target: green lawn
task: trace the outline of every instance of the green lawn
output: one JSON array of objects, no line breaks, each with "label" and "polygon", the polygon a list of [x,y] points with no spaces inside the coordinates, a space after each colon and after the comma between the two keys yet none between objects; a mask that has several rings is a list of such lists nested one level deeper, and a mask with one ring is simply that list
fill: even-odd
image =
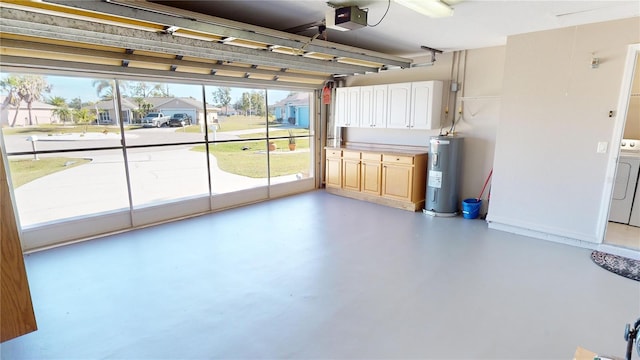
[{"label": "green lawn", "polygon": [[[210,153],[216,157],[218,163],[218,167],[224,171],[235,174],[255,178],[267,178],[266,141],[248,141],[246,142],[240,142],[218,143],[210,146]],[[272,151],[270,163],[271,169],[271,176],[291,175],[304,171],[308,171],[309,167],[310,155],[308,151],[304,151],[291,153],[288,148],[288,139],[274,140],[277,147],[277,151]],[[309,138],[297,139],[297,150],[304,150],[309,149]],[[192,148],[195,151],[204,151],[205,147],[203,145]]]},{"label": "green lawn", "polygon": [[[265,128],[265,118],[261,116],[250,116],[234,115],[236,116],[220,117],[219,125],[217,131],[220,132],[236,131],[240,130],[255,129]],[[184,128],[179,128],[179,131],[194,132],[200,132],[200,125],[192,125]],[[280,123],[270,122],[269,124],[270,128],[277,128],[284,125]]]},{"label": "green lawn", "polygon": [[[289,130],[277,130],[271,129],[269,133],[269,138],[285,138],[286,136],[288,142]],[[246,139],[257,138],[264,138],[266,135],[263,133],[256,133],[254,134],[246,134],[236,135],[240,138]],[[294,136],[309,135],[309,130],[305,129],[290,129]],[[296,138],[296,141],[301,141],[301,138]],[[278,141],[280,140],[275,140]]]},{"label": "green lawn", "polygon": [[90,162],[92,160],[80,158],[75,158],[57,157],[55,158],[42,158],[39,160],[28,159],[14,160],[10,160],[9,164],[11,172],[11,177],[14,189],[36,179],[56,172],[68,169]]}]

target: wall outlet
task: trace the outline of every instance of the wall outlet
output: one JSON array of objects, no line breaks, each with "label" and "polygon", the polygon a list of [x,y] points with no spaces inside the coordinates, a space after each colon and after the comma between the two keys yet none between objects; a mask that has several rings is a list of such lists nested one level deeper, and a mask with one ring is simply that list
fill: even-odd
[{"label": "wall outlet", "polygon": [[608,144],[607,142],[598,142],[597,149],[597,153],[605,153],[607,152]]}]

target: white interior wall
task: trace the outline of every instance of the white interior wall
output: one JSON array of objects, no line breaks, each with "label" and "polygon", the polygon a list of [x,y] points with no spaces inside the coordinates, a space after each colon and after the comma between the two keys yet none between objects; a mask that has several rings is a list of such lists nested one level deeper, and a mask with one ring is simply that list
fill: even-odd
[{"label": "white interior wall", "polygon": [[[598,142],[612,143],[615,119],[608,116],[609,111],[616,111],[628,45],[640,42],[640,17],[508,37],[506,49],[502,101],[495,153],[493,188],[488,220],[494,223],[563,239],[598,243],[602,240],[598,234],[600,208],[609,204],[601,199],[606,187],[606,174],[610,154],[596,152]],[[594,55],[600,58],[600,66],[593,70],[589,64]]]},{"label": "white interior wall", "polygon": [[[475,197],[479,195],[485,180],[491,170],[494,154],[495,137],[499,114],[505,47],[492,47],[463,52],[438,54],[434,65],[409,69],[388,71],[370,75],[349,77],[346,82],[347,86],[356,86],[431,80],[440,80],[444,82],[442,126],[449,129],[453,116],[460,117],[457,109],[462,108],[462,115],[456,126],[457,134],[465,138],[463,157],[463,178],[461,192],[461,198]],[[427,148],[430,136],[439,135],[439,130],[368,129],[363,128],[346,128],[343,133],[343,140],[351,142],[420,146]],[[459,91],[454,92],[449,91],[452,78],[459,84]],[[416,63],[429,62],[429,57],[415,59]],[[445,115],[446,108],[450,111]],[[488,196],[486,191],[483,197]]]}]

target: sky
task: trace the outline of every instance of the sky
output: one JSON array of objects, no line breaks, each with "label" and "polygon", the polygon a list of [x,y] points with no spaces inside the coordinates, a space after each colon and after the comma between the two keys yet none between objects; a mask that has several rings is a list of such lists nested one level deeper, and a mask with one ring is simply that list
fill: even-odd
[{"label": "sky", "polygon": [[[45,95],[46,98],[57,96],[64,98],[68,102],[75,98],[80,97],[82,102],[97,101],[98,97],[96,93],[96,89],[92,84],[93,78],[68,77],[54,76],[46,76],[47,81],[52,87],[51,92]],[[200,85],[193,85],[169,83],[169,93],[177,97],[192,97],[200,100],[202,96],[202,90]],[[280,101],[288,95],[290,91],[276,90],[269,90],[268,95],[268,101],[270,105]],[[240,98],[242,93],[254,89],[246,88],[235,88],[231,87],[232,104]],[[205,90],[208,102],[212,103],[211,94],[216,87],[207,85]],[[0,77],[3,79],[9,74],[3,72]],[[151,82],[146,82],[149,84],[156,84]]]}]

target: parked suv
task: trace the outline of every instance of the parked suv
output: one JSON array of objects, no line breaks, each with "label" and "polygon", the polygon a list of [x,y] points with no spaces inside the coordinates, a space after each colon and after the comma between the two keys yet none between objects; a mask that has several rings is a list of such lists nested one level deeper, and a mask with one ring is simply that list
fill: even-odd
[{"label": "parked suv", "polygon": [[170,119],[169,120],[169,126],[186,126],[191,125],[192,120],[190,116],[188,114],[184,113],[178,113],[173,115],[172,115]]}]

